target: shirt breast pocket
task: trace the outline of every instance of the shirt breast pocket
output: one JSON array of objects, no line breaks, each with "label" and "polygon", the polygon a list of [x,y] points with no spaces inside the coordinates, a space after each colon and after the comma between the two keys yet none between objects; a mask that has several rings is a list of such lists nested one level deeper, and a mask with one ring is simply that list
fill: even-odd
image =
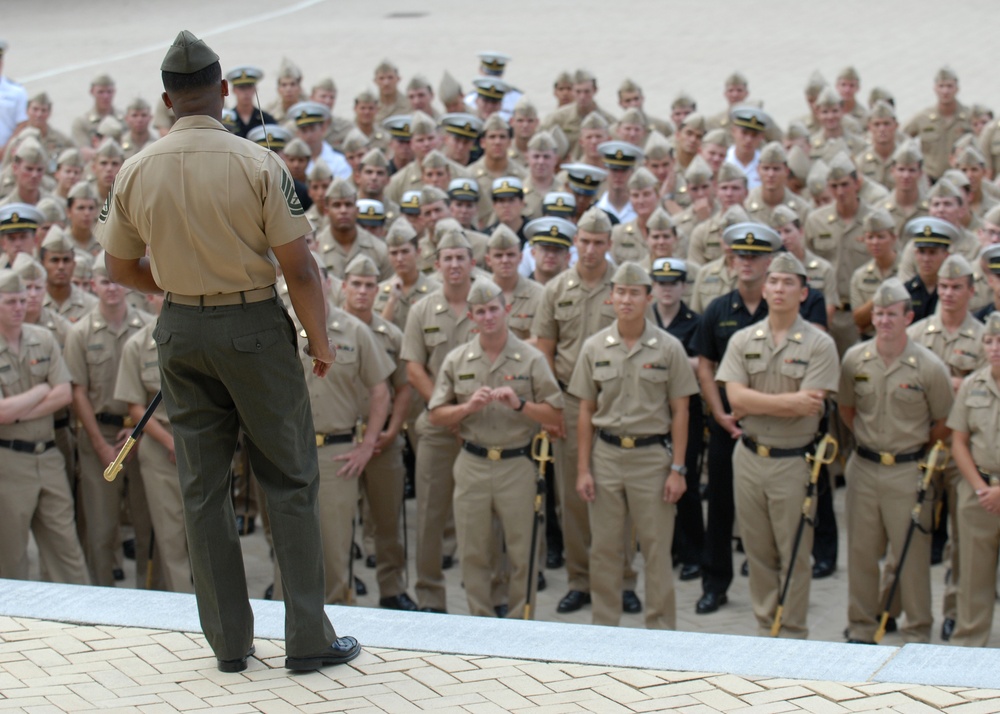
[{"label": "shirt breast pocket", "polygon": [[594,368],[593,377],[594,381],[602,385],[602,389],[607,385],[612,384],[622,376],[619,368],[613,365],[603,365]]},{"label": "shirt breast pocket", "polygon": [[995,428],[995,401],[988,395],[970,395],[965,399],[969,432],[985,433],[989,438],[1000,438],[1000,434],[992,433]]},{"label": "shirt breast pocket", "polygon": [[871,411],[875,404],[877,396],[875,387],[870,381],[857,381],[854,386],[855,404],[856,410],[866,412]]},{"label": "shirt breast pocket", "polygon": [[799,360],[783,361],[779,368],[780,374],[787,378],[795,380],[801,380],[805,377],[806,371],[808,365]]},{"label": "shirt breast pocket", "polygon": [[448,338],[447,334],[442,330],[436,330],[429,332],[424,332],[423,337],[424,343],[428,351],[431,352],[437,347],[445,343]]},{"label": "shirt breast pocket", "polygon": [[564,330],[568,327],[574,326],[581,318],[581,312],[575,301],[565,301],[557,304],[553,312],[554,319],[560,325],[560,329]]},{"label": "shirt breast pocket", "polygon": [[907,411],[912,410],[915,406],[926,403],[926,397],[923,389],[916,389],[901,387],[897,387],[892,394],[892,398],[899,407]]}]

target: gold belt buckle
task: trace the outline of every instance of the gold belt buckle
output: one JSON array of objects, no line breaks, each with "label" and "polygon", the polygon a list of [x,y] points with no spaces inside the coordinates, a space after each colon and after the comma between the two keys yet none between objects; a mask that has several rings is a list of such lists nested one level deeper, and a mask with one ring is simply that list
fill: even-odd
[{"label": "gold belt buckle", "polygon": [[896,460],[894,454],[886,452],[880,452],[880,461],[882,465],[889,466],[894,465]]},{"label": "gold belt buckle", "polygon": [[756,449],[757,455],[763,458],[770,458],[770,447],[761,444],[757,444]]},{"label": "gold belt buckle", "polygon": [[132,428],[135,426],[135,422],[130,415],[123,418],[123,428]]},{"label": "gold belt buckle", "polygon": [[35,443],[34,450],[35,455],[41,455],[45,450],[45,443],[41,441]]},{"label": "gold belt buckle", "polygon": [[497,461],[501,460],[502,454],[502,449],[494,447],[487,450],[487,458],[492,461]]},{"label": "gold belt buckle", "polygon": [[620,446],[625,449],[630,449],[635,448],[635,439],[629,436],[625,436],[621,438]]},{"label": "gold belt buckle", "polygon": [[315,434],[317,448],[321,447],[325,445],[325,435],[320,433]]}]

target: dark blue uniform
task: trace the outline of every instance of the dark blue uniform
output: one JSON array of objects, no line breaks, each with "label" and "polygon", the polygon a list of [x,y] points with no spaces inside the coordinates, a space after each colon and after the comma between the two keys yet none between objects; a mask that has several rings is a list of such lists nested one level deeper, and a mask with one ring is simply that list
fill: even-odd
[{"label": "dark blue uniform", "polygon": [[920,276],[916,276],[905,283],[905,287],[910,294],[913,308],[914,316],[913,323],[925,318],[934,314],[938,300],[936,289],[933,291],[929,291]]}]

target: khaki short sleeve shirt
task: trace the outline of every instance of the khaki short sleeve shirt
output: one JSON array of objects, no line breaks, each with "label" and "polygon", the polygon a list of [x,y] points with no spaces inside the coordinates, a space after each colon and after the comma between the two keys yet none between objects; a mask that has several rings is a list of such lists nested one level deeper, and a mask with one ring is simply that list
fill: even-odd
[{"label": "khaki short sleeve shirt", "polygon": [[[0,399],[19,395],[42,383],[56,386],[70,381],[70,375],[53,334],[44,328],[33,325],[22,325],[21,342],[17,353],[11,350],[5,338],[0,335]],[[13,424],[0,425],[0,438],[33,441],[46,441],[52,439],[54,434],[52,415]]]},{"label": "khaki short sleeve shirt", "polygon": [[969,434],[969,441],[973,460],[978,468],[989,474],[1000,475],[1000,388],[991,373],[991,369],[988,365],[973,373],[962,381],[946,425],[953,430]]}]

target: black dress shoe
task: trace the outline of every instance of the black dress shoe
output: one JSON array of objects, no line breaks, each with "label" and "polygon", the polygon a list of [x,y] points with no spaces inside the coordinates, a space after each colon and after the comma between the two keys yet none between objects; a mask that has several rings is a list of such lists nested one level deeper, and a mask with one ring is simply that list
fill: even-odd
[{"label": "black dress shoe", "polygon": [[749,573],[749,565],[748,560],[745,559],[742,563],[740,569],[740,574],[744,577],[748,577]]},{"label": "black dress shoe", "polygon": [[956,621],[952,618],[945,618],[942,624],[941,633],[941,637],[943,641],[948,642],[950,639],[956,627]]},{"label": "black dress shoe", "polygon": [[544,591],[547,587],[547,583],[543,571],[538,571],[536,592]]},{"label": "black dress shoe", "polygon": [[286,657],[285,668],[296,671],[313,671],[323,667],[346,663],[354,659],[360,654],[361,648],[357,640],[353,637],[340,637],[322,652],[304,657]]},{"label": "black dress shoe", "polygon": [[824,560],[815,562],[812,569],[812,579],[821,579],[831,576],[836,570],[836,565],[833,561]]},{"label": "black dress shoe", "polygon": [[373,570],[376,566],[376,559],[375,555],[367,555],[365,562],[366,567]]},{"label": "black dress shoe", "polygon": [[872,645],[876,645],[875,641],[869,641],[853,638],[848,638],[847,643],[851,644]]},{"label": "black dress shoe", "polygon": [[217,659],[218,671],[226,673],[236,673],[244,671],[247,667],[247,659],[255,653],[255,647],[252,643],[246,655],[239,659],[227,660]]},{"label": "black dress shoe", "polygon": [[419,607],[419,612],[441,614],[447,614],[446,610],[428,607]]},{"label": "black dress shoe", "polygon": [[564,557],[560,551],[551,550],[547,552],[546,561],[546,568],[551,569],[556,569],[562,567],[565,563]]},{"label": "black dress shoe", "polygon": [[380,598],[379,605],[381,608],[404,611],[418,611],[417,605],[409,596],[405,591],[395,596]]},{"label": "black dress shoe", "polygon": [[583,606],[591,603],[591,596],[589,592],[584,592],[576,590],[570,590],[559,602],[557,606],[557,612],[565,614],[580,610]]},{"label": "black dress shoe", "polygon": [[122,542],[123,553],[124,557],[130,560],[135,560],[136,556],[135,538],[130,538]]},{"label": "black dress shoe", "polygon": [[442,558],[442,569],[447,570],[451,569],[454,565],[455,560],[453,556],[449,555],[444,555]]},{"label": "black dress shoe", "polygon": [[696,614],[706,614],[715,612],[722,606],[728,603],[728,598],[725,593],[705,592],[696,604]]},{"label": "black dress shoe", "polygon": [[898,627],[897,622],[895,618],[890,616],[887,620],[886,625],[886,633],[893,633],[897,631]]},{"label": "black dress shoe", "polygon": [[701,574],[701,568],[699,564],[686,564],[682,566],[679,577],[680,581],[688,581],[700,578]]},{"label": "black dress shoe", "polygon": [[622,608],[624,613],[633,614],[642,612],[642,604],[635,591],[631,590],[624,590],[622,596]]},{"label": "black dress shoe", "polygon": [[265,589],[263,596],[263,600],[273,600],[274,592],[274,582]]},{"label": "black dress shoe", "polygon": [[357,544],[352,542],[351,546],[351,550],[352,558],[356,560],[362,558],[362,553],[361,549]]},{"label": "black dress shoe", "polygon": [[255,519],[242,515],[236,515],[236,525],[238,533],[240,536],[252,534],[255,532]]},{"label": "black dress shoe", "polygon": [[509,606],[506,604],[502,604],[494,607],[494,609],[498,618],[505,618],[509,611]]},{"label": "black dress shoe", "polygon": [[355,592],[357,596],[363,596],[367,595],[367,588],[365,584],[356,576],[354,578],[354,586]]},{"label": "black dress shoe", "polygon": [[113,568],[113,579],[119,583],[125,579],[125,575],[123,569],[117,568]]}]

